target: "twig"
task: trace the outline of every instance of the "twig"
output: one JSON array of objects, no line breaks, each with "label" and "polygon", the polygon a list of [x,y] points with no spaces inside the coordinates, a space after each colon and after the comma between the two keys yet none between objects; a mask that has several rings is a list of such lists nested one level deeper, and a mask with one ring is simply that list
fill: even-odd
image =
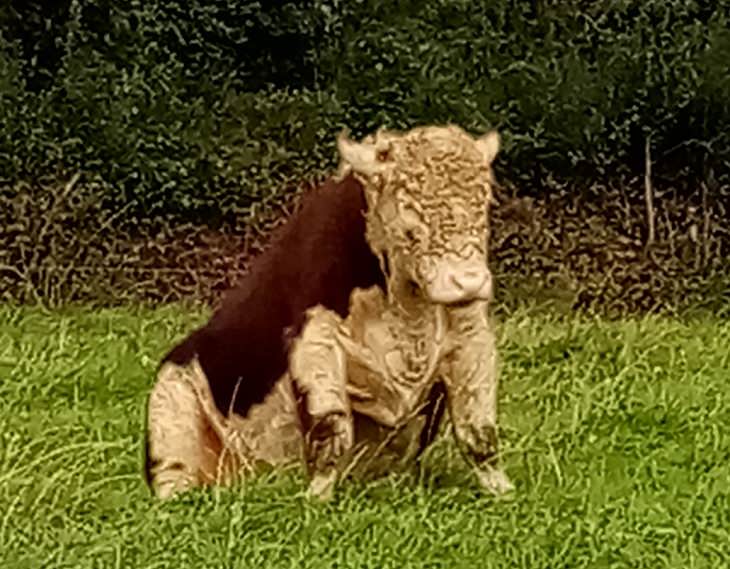
[{"label": "twig", "polygon": [[[53,193],[50,206],[41,218],[41,222],[35,238],[35,242],[30,255],[30,259],[25,263],[29,270],[41,273],[43,269],[41,257],[43,254],[43,243],[48,232],[51,231],[54,225],[54,218],[64,201],[68,196],[81,176],[77,171],[65,185],[63,189],[60,193]],[[32,288],[33,295],[38,302],[40,297],[37,287],[43,286],[40,281],[43,275],[39,274],[39,281],[36,285],[28,281],[28,288]],[[47,294],[48,281],[47,280],[45,292]]]},{"label": "twig", "polygon": [[667,229],[667,239],[670,249],[670,255],[673,259],[676,255],[675,236],[675,232],[674,228],[672,224],[671,217],[668,211],[665,214]]},{"label": "twig", "polygon": [[622,204],[624,211],[624,221],[623,228],[626,234],[627,235],[631,235],[631,227],[632,223],[631,216],[631,207],[625,190],[624,189],[623,185],[619,182],[617,186],[622,199]]},{"label": "twig", "polygon": [[702,247],[702,259],[704,268],[708,265],[710,258],[710,235],[711,213],[708,201],[708,188],[704,181],[701,183],[702,191],[702,208],[703,216]]},{"label": "twig", "polygon": [[646,246],[649,247],[655,242],[655,221],[654,200],[651,176],[651,161],[650,136],[648,136],[645,143],[645,170],[644,183],[647,221],[647,229],[648,227]]}]

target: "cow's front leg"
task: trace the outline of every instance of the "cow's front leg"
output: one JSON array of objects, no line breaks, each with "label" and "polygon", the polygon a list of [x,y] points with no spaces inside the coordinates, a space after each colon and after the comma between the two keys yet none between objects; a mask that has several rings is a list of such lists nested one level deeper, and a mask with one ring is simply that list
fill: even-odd
[{"label": "cow's front leg", "polygon": [[300,335],[293,343],[290,356],[290,371],[293,382],[300,399],[300,414],[304,436],[305,459],[310,478],[309,494],[322,499],[328,499],[332,494],[338,475],[341,458],[352,448],[354,435],[353,419],[346,389],[346,355],[337,338],[342,322],[337,314],[319,306],[307,311],[307,320]]},{"label": "cow's front leg", "polygon": [[497,403],[498,371],[497,354],[494,336],[490,328],[484,303],[475,303],[469,306],[451,310],[451,329],[454,334],[455,347],[444,373],[447,385],[449,413],[451,417],[457,441],[468,462],[473,466],[482,487],[497,495],[511,491],[514,487],[499,465],[499,447],[497,427]]}]

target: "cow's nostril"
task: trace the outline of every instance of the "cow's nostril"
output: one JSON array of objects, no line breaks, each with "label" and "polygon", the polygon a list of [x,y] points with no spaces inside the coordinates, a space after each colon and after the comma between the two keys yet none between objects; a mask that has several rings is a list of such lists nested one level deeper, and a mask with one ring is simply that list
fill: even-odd
[{"label": "cow's nostril", "polygon": [[464,289],[464,283],[462,278],[458,275],[454,273],[453,273],[449,275],[449,279],[451,282],[457,289],[462,290]]},{"label": "cow's nostril", "polygon": [[477,290],[482,286],[487,276],[481,271],[473,270],[469,270],[459,274],[451,274],[451,282],[461,291],[467,291],[472,292]]}]

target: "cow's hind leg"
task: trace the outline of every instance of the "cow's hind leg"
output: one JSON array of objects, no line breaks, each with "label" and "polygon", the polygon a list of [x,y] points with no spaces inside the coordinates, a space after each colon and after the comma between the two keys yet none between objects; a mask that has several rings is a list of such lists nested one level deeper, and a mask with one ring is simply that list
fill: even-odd
[{"label": "cow's hind leg", "polygon": [[290,356],[290,369],[294,387],[298,394],[300,415],[303,430],[305,459],[310,476],[309,494],[322,499],[328,499],[332,494],[343,459],[352,447],[354,436],[353,420],[346,388],[346,355],[337,338],[342,321],[337,314],[319,306],[308,310],[307,321],[299,337],[294,341]]},{"label": "cow's hind leg", "polygon": [[182,366],[166,363],[159,371],[156,383],[149,396],[147,412],[147,479],[153,492],[164,500],[190,488],[215,481],[218,475],[219,458],[222,446],[220,439],[205,412],[201,399],[200,383],[205,380],[199,367],[194,365]]}]

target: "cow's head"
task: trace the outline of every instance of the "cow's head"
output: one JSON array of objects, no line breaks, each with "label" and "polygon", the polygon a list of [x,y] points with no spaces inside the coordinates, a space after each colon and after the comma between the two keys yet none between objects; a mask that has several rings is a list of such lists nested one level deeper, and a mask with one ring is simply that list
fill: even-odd
[{"label": "cow's head", "polygon": [[474,138],[456,126],[432,127],[417,128],[404,133],[380,130],[359,143],[348,139],[344,132],[339,136],[338,145],[341,158],[341,173],[353,172],[364,186],[369,209],[367,217],[367,236],[369,244],[387,267],[390,288],[407,286],[431,302],[443,304],[459,304],[478,299],[488,300],[492,292],[491,275],[487,265],[488,205],[492,197],[491,188],[493,181],[491,165],[499,149],[499,135],[493,131],[479,138]]}]

